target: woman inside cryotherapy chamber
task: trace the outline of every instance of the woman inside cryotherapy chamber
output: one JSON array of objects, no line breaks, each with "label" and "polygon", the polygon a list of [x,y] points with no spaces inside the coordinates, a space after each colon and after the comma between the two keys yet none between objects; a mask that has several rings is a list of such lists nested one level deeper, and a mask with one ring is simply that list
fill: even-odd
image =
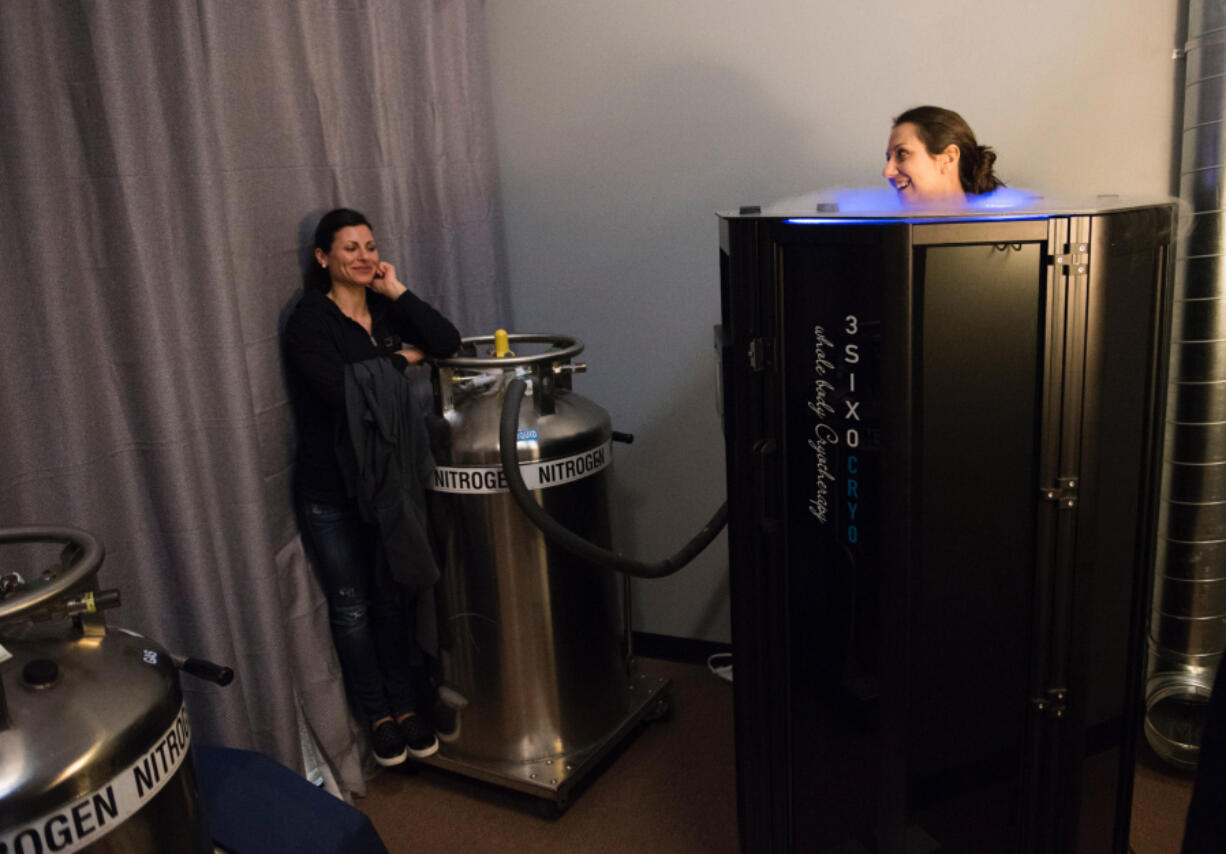
[{"label": "woman inside cryotherapy chamber", "polygon": [[832,188],[778,200],[764,207],[761,213],[786,216],[826,212],[848,214],[893,215],[910,210],[918,212],[999,211],[1031,207],[1043,197],[1029,191],[1007,188],[994,169],[997,154],[988,146],[980,145],[969,125],[957,112],[939,107],[926,105],[908,109],[893,120],[886,148],[886,163],[881,175],[889,182],[889,187]]},{"label": "woman inside cryotherapy chamber", "polygon": [[886,164],[881,174],[892,186],[905,206],[957,206],[967,203],[971,197],[990,193],[1005,185],[994,173],[995,154],[990,147],[979,144],[969,124],[957,112],[934,106],[920,106],[905,111],[894,119],[886,150]]}]

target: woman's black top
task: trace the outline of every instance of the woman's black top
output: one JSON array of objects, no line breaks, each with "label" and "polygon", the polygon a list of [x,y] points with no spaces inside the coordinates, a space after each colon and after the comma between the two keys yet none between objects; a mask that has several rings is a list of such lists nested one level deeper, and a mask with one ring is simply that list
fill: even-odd
[{"label": "woman's black top", "polygon": [[395,352],[411,345],[436,358],[451,355],[460,347],[460,336],[454,325],[434,308],[408,291],[394,301],[368,290],[366,296],[372,323],[371,336],[361,325],[346,316],[327,295],[315,289],[308,289],[290,316],[285,331],[286,362],[298,433],[295,491],[302,499],[340,505],[350,500],[335,450],[340,431],[344,429],[344,366],[378,357],[390,358],[400,371],[409,363]]}]

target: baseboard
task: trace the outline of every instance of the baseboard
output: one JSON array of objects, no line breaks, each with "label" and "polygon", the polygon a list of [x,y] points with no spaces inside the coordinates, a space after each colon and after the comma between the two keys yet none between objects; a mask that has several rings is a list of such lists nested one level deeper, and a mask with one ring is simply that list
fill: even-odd
[{"label": "baseboard", "polygon": [[660,659],[688,663],[705,663],[710,655],[718,653],[730,653],[733,647],[728,643],[642,632],[632,632],[633,652],[635,656]]}]

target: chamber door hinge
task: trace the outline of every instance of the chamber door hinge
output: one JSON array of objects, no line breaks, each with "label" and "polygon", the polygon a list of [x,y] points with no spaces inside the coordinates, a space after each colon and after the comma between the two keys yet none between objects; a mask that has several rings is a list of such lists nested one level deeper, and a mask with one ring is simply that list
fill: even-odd
[{"label": "chamber door hinge", "polygon": [[1032,698],[1031,702],[1035,709],[1049,717],[1062,718],[1067,712],[1067,698],[1068,692],[1066,688],[1053,688],[1045,691],[1043,696]]},{"label": "chamber door hinge", "polygon": [[752,370],[756,372],[766,370],[769,366],[771,354],[771,342],[767,340],[759,338],[755,338],[750,341],[748,351],[749,363]]},{"label": "chamber door hinge", "polygon": [[1063,248],[1049,257],[1049,263],[1061,268],[1062,272],[1069,275],[1087,275],[1090,259],[1089,244],[1085,242],[1076,242],[1069,244],[1064,244]]},{"label": "chamber door hinge", "polygon": [[1060,510],[1076,509],[1078,496],[1078,479],[1074,477],[1060,477],[1056,486],[1049,486],[1041,489],[1041,495],[1044,500],[1057,503]]}]

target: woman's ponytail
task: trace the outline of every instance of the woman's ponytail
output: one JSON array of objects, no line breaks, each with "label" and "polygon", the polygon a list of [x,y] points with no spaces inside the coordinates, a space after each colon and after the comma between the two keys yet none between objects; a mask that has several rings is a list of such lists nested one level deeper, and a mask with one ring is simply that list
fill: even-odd
[{"label": "woman's ponytail", "polygon": [[995,173],[993,169],[997,156],[990,146],[975,145],[972,157],[968,159],[969,170],[963,174],[962,181],[965,191],[974,194],[980,194],[989,192],[1006,185]]}]

